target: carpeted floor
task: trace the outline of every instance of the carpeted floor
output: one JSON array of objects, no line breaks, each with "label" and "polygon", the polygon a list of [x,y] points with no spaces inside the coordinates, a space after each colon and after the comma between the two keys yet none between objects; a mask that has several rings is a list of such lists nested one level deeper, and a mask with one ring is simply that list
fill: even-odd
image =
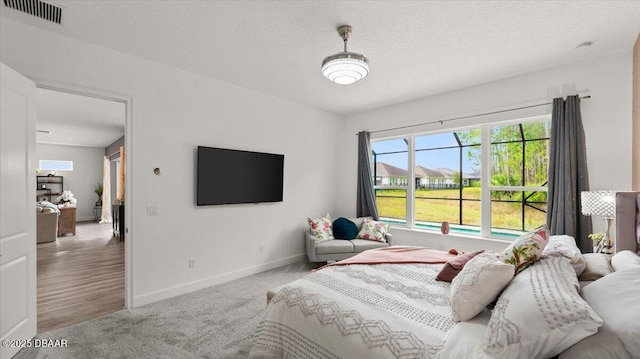
[{"label": "carpeted floor", "polygon": [[314,266],[304,261],[272,270],[130,310],[124,310],[93,320],[39,334],[36,339],[67,339],[67,348],[25,348],[16,355],[14,359],[35,358],[51,359],[62,358],[215,358],[224,359],[247,358],[252,345],[253,333],[266,307],[266,291],[299,278],[308,273]]}]

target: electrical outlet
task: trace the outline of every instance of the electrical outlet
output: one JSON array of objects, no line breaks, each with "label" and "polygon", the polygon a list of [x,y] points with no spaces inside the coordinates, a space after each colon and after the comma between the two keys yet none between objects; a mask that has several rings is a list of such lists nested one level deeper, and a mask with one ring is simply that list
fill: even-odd
[{"label": "electrical outlet", "polygon": [[191,269],[195,268],[196,264],[196,258],[194,257],[190,258],[189,259],[188,265],[190,269]]},{"label": "electrical outlet", "polygon": [[264,253],[264,245],[260,244],[259,247],[259,251],[260,253]]}]

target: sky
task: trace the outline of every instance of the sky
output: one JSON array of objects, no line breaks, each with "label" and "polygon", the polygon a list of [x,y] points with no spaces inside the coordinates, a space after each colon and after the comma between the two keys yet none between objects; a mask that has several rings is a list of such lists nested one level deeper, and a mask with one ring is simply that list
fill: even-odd
[{"label": "sky", "polygon": [[[446,147],[458,145],[452,133],[443,133],[439,134],[416,137],[416,156],[415,160],[416,164],[430,169],[447,168],[458,171],[459,165],[459,158],[460,152],[458,148],[433,150],[427,151],[417,151],[421,149]],[[408,146],[403,139],[388,140],[372,142],[373,152],[378,153],[377,162],[384,162],[403,169],[408,170],[408,157],[407,152],[395,154],[385,155],[381,153],[400,151],[407,151]],[[475,153],[479,154],[479,147],[464,147],[463,150],[463,173],[472,173],[480,170],[479,164],[475,166],[466,153],[474,148],[478,149]]]}]

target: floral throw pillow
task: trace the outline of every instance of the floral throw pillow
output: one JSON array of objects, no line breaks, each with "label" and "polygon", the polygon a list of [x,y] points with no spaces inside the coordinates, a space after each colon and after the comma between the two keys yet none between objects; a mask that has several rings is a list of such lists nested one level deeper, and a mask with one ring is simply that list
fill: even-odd
[{"label": "floral throw pillow", "polygon": [[321,217],[317,218],[308,218],[308,222],[310,227],[310,232],[315,239],[316,243],[320,243],[329,240],[334,239],[332,228],[332,222],[329,213]]},{"label": "floral throw pillow", "polygon": [[385,237],[389,230],[391,225],[384,223],[380,222],[367,218],[365,218],[361,227],[361,229],[356,238],[361,239],[372,240],[380,242],[387,242]]},{"label": "floral throw pillow", "polygon": [[516,275],[538,260],[539,260],[545,247],[548,242],[549,236],[549,232],[545,225],[530,232],[525,234],[515,240],[506,248],[502,255],[502,262],[514,265],[516,269],[515,273]]}]

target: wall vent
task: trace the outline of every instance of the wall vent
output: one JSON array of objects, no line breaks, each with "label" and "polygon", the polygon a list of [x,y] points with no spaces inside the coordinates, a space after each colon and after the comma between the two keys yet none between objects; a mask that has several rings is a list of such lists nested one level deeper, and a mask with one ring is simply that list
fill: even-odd
[{"label": "wall vent", "polygon": [[62,16],[62,8],[37,0],[3,0],[6,7],[7,7],[26,13],[57,24],[61,24]]}]

